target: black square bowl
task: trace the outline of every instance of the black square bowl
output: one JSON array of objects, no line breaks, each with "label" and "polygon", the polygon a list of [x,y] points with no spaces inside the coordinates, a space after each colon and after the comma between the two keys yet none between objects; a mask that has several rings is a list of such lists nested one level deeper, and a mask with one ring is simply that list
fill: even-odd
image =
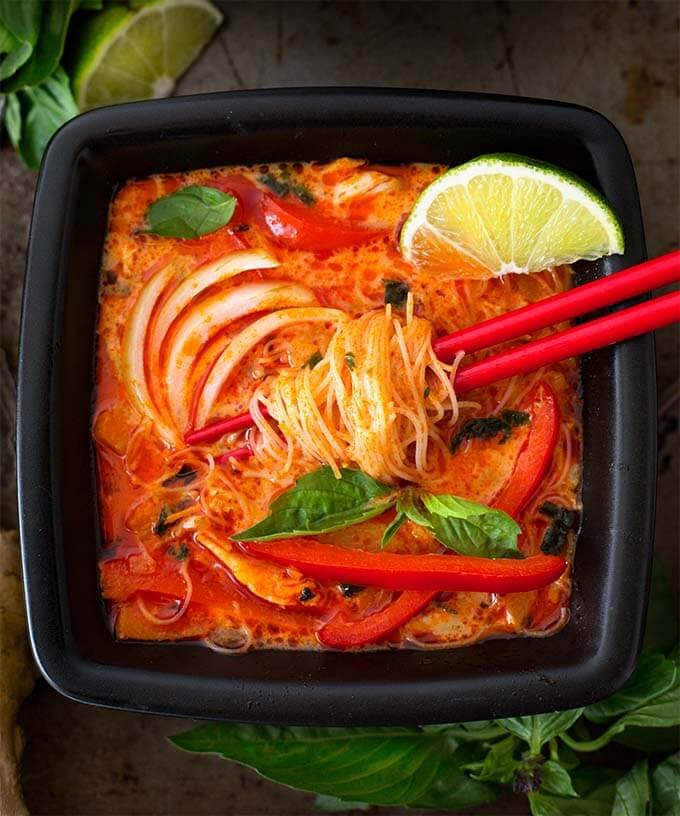
[{"label": "black square bowl", "polygon": [[24,298],[19,377],[18,442],[21,533],[32,645],[43,674],[56,689],[71,698],[110,707],[226,720],[313,724],[426,724],[536,713],[587,704],[615,691],[631,674],[641,641],[651,560],[655,481],[655,372],[652,337],[638,338],[586,356],[581,363],[584,400],[584,522],[577,546],[571,620],[561,632],[550,638],[497,640],[459,649],[360,653],[260,651],[227,657],[191,643],[172,645],[114,642],[106,626],[97,583],[98,522],[94,460],[89,431],[93,389],[98,277],[109,202],[118,184],[130,177],[230,164],[359,156],[383,163],[419,161],[454,165],[486,152],[513,151],[558,164],[585,178],[603,192],[624,222],[627,254],[586,266],[579,274],[586,281],[644,260],[644,237],[633,169],[624,141],[609,121],[591,110],[550,102],[466,94],[379,89],[293,89],[227,93],[124,105],[88,113],[69,122],[52,140],[42,165],[32,222]]}]

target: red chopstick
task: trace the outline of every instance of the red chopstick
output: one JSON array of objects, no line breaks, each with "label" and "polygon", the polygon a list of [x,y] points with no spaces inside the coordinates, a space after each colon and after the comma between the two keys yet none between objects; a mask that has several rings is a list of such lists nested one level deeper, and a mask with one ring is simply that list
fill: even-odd
[{"label": "red chopstick", "polygon": [[461,350],[469,353],[498,344],[594,311],[680,280],[680,249],[601,279],[577,287],[437,339],[433,344],[433,349],[440,360],[449,363]]},{"label": "red chopstick", "polygon": [[253,452],[250,445],[247,444],[241,447],[233,449],[215,458],[215,463],[219,465],[227,464],[226,463],[228,459],[243,460],[250,458]]},{"label": "red chopstick", "polygon": [[[187,445],[195,445],[212,442],[227,434],[236,432],[247,429],[253,425],[253,421],[250,412],[245,413],[207,425],[200,429],[190,432],[185,438]],[[265,418],[269,418],[269,413],[265,406],[260,406],[261,413]]]},{"label": "red chopstick", "polygon": [[[440,338],[432,344],[437,356],[444,361],[451,360],[461,350],[467,353],[491,346],[595,310],[680,280],[680,251],[673,252],[602,279],[578,287]],[[459,369],[455,381],[456,390],[462,393],[517,374],[527,373],[548,364],[651,331],[680,319],[680,292],[665,296],[506,351]],[[235,417],[214,423],[187,435],[186,442],[190,444],[216,441],[222,435],[251,427],[254,421],[247,412]],[[238,458],[244,458],[243,449],[238,449]]]},{"label": "red chopstick", "polygon": [[649,301],[525,344],[500,353],[458,369],[455,380],[456,393],[464,393],[514,375],[528,373],[549,364],[571,357],[580,355],[654,330],[680,320],[680,290]]}]

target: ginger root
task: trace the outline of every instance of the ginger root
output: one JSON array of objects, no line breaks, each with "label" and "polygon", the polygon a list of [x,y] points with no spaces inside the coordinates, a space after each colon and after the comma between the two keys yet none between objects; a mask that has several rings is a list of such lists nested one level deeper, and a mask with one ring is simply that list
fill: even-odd
[{"label": "ginger root", "polygon": [[20,705],[33,688],[36,672],[27,638],[27,626],[22,583],[17,531],[0,531],[0,813],[9,816],[29,816],[23,800],[19,774],[19,762],[23,745],[22,735],[16,720]]}]

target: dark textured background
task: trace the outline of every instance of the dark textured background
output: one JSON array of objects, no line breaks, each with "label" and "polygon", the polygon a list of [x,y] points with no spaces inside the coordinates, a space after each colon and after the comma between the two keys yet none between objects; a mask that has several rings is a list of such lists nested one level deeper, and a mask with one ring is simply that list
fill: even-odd
[{"label": "dark textured background", "polygon": [[[678,157],[680,20],[678,2],[539,2],[223,3],[228,22],[179,85],[178,94],[247,88],[304,85],[384,85],[521,94],[579,103],[600,110],[620,128],[630,148],[637,171],[650,256],[678,247],[680,218]],[[186,721],[95,709],[67,701],[41,681],[21,715],[27,740],[23,769],[24,791],[32,814],[133,816],[167,814],[182,816],[255,816],[311,813],[311,797],[267,783],[251,772],[215,758],[191,756],[171,748],[163,738],[188,726]],[[6,144],[0,153],[0,384],[2,527],[14,526],[16,517],[11,434],[20,291],[35,175],[25,170]],[[661,456],[657,543],[677,583],[679,483],[677,419],[680,391],[678,330],[670,329],[658,333],[657,357],[665,433]],[[522,801],[511,800],[477,811],[488,815],[526,813]]]}]

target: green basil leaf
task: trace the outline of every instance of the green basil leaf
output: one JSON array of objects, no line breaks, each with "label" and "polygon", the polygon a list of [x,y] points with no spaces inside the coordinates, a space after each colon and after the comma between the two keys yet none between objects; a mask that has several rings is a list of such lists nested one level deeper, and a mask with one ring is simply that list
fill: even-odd
[{"label": "green basil leaf", "polygon": [[308,359],[302,367],[307,367],[312,370],[324,359],[322,353],[317,349]]},{"label": "green basil leaf", "polygon": [[354,810],[363,811],[370,809],[370,805],[363,802],[343,800],[333,796],[318,794],[314,803],[314,810],[318,812],[324,812],[329,813],[352,811]]},{"label": "green basil leaf", "polygon": [[410,288],[407,282],[399,280],[384,280],[384,303],[392,305],[396,307],[403,307],[406,303]]},{"label": "green basil leaf", "polygon": [[678,816],[680,812],[680,753],[676,753],[659,764],[655,769],[652,775],[653,803],[654,816]]},{"label": "green basil leaf", "polygon": [[501,783],[507,783],[511,782],[521,762],[514,755],[518,742],[515,736],[511,735],[491,746],[484,760],[475,767],[468,765],[466,769],[475,771],[470,775],[475,779],[481,781],[491,781]]},{"label": "green basil leaf", "polygon": [[572,747],[578,750],[594,751],[601,748],[628,728],[634,727],[663,729],[666,734],[668,729],[680,726],[680,682],[678,676],[680,672],[676,672],[676,677],[672,686],[664,692],[638,708],[628,712],[610,726],[605,732],[589,742],[579,744],[571,740]]},{"label": "green basil leaf", "polygon": [[555,759],[569,772],[580,766],[581,760],[578,753],[565,744],[561,743],[555,746],[554,751],[551,750],[551,756]]},{"label": "green basil leaf", "polygon": [[308,188],[301,184],[289,183],[289,188],[291,193],[307,206],[312,206],[315,202],[315,198]]},{"label": "green basil leaf", "polygon": [[42,4],[42,17],[40,25],[40,32],[29,59],[6,83],[2,90],[13,91],[23,88],[37,86],[57,69],[64,50],[66,35],[71,17],[77,6],[76,0],[53,0]]},{"label": "green basil leaf", "polygon": [[255,769],[263,776],[286,785],[347,800],[386,805],[408,804],[418,800],[436,783],[445,765],[444,760],[449,751],[444,734],[429,734],[417,728],[308,728],[209,723],[171,738],[174,744],[187,751],[217,754]]},{"label": "green basil leaf", "polygon": [[402,514],[414,523],[431,530],[429,514],[425,512],[419,497],[419,491],[414,489],[406,489],[398,495],[396,505],[398,513]]},{"label": "green basil leaf", "polygon": [[488,743],[489,741],[506,736],[505,730],[498,726],[491,720],[477,721],[456,724],[446,724],[422,726],[421,728],[426,731],[442,731],[446,733],[447,737],[457,743],[478,742]]},{"label": "green basil leaf", "polygon": [[530,423],[530,415],[525,412],[509,410],[504,410],[500,416],[475,417],[467,420],[459,431],[452,437],[449,446],[451,452],[455,454],[463,442],[467,440],[478,439],[489,439],[497,437],[500,444],[504,444],[510,437],[514,428]]},{"label": "green basil leaf", "polygon": [[[489,738],[488,735],[489,729],[497,729],[493,720],[479,720],[453,725],[445,725],[440,727],[454,730],[458,733],[462,729],[473,738],[478,738],[484,740]],[[497,733],[500,735],[500,731]]]},{"label": "green basil leaf", "polygon": [[343,528],[378,515],[393,505],[395,500],[393,488],[377,481],[359,470],[341,469],[339,480],[328,465],[298,479],[294,487],[277,497],[270,507],[269,515],[254,526],[231,537],[234,541],[261,541],[322,533]]},{"label": "green basil leaf", "polygon": [[642,760],[634,765],[629,772],[620,778],[616,784],[614,800],[610,816],[643,816],[649,812],[650,800],[650,790],[647,760]]},{"label": "green basil leaf", "polygon": [[284,182],[279,180],[271,174],[263,174],[258,177],[258,182],[259,182],[267,187],[278,197],[285,197],[289,192],[289,186]]},{"label": "green basil leaf", "polygon": [[621,733],[614,737],[614,741],[628,747],[651,753],[665,753],[680,750],[680,728],[676,727],[659,728],[631,727],[627,728]]},{"label": "green basil leaf", "polygon": [[[71,92],[68,76],[59,66],[56,71],[38,86],[23,89],[7,96],[9,100],[14,98],[13,124],[7,129],[14,146],[27,166],[33,169],[37,169],[48,142],[59,127],[79,112]],[[17,117],[20,122],[19,127],[16,122]]]},{"label": "green basil leaf", "polygon": [[542,792],[529,794],[529,802],[533,816],[610,816],[615,793],[615,781],[621,776],[622,772],[600,767],[590,766],[586,768],[579,768],[571,775],[573,786],[579,798],[563,797]]},{"label": "green basil leaf", "polygon": [[521,529],[512,518],[502,511],[490,508],[485,505],[454,496],[431,494],[425,491],[416,491],[407,496],[404,502],[399,501],[398,508],[412,520],[430,529],[438,540],[447,547],[461,554],[492,558],[507,557],[522,558],[517,546],[517,538]]},{"label": "green basil leaf", "polygon": [[601,722],[618,717],[641,706],[669,689],[675,680],[676,668],[673,662],[660,654],[643,654],[633,674],[624,687],[606,699],[586,708],[584,714],[590,721]]},{"label": "green basil leaf", "polygon": [[614,786],[610,785],[596,790],[586,798],[580,798],[576,799],[539,793],[532,793],[528,796],[532,816],[610,816],[612,803],[614,795]]},{"label": "green basil leaf", "polygon": [[5,54],[10,53],[21,45],[21,41],[8,29],[4,23],[0,20],[0,53]]},{"label": "green basil leaf", "polygon": [[543,745],[551,739],[568,730],[581,715],[584,708],[546,714],[496,720],[497,724],[503,727],[512,734],[529,743],[531,754],[538,755]]},{"label": "green basil leaf", "polygon": [[577,797],[578,795],[572,784],[571,778],[566,768],[562,766],[559,762],[552,760],[548,760],[540,766],[541,778],[541,783],[540,792],[569,797]]},{"label": "green basil leaf", "polygon": [[673,685],[667,690],[635,710],[624,715],[615,725],[618,733],[628,726],[636,726],[662,728],[680,726],[680,683],[677,672]]},{"label": "green basil leaf", "polygon": [[196,238],[214,231],[228,224],[234,213],[236,205],[236,197],[215,188],[197,185],[189,185],[152,203],[147,210],[148,232],[162,237]]},{"label": "green basil leaf", "polygon": [[20,103],[16,94],[9,94],[5,97],[4,114],[4,123],[11,141],[14,146],[18,145],[20,141],[22,128]]},{"label": "green basil leaf", "polygon": [[613,796],[613,791],[616,781],[625,773],[620,769],[614,769],[596,765],[582,765],[571,774],[572,782],[579,797],[583,798],[604,787],[611,787]]},{"label": "green basil leaf", "polygon": [[655,556],[653,562],[649,602],[643,645],[643,650],[650,652],[668,652],[678,640],[678,621],[673,590],[662,562],[659,557]]},{"label": "green basil leaf", "polygon": [[4,0],[0,0],[0,20],[3,24],[18,40],[28,42],[33,46],[37,41],[40,29],[42,6],[41,0]]},{"label": "green basil leaf", "polygon": [[17,69],[28,60],[33,50],[31,44],[25,41],[20,40],[0,21],[0,54],[6,55],[0,61],[0,81],[4,80],[8,77],[12,76]]},{"label": "green basil leaf", "polygon": [[[408,803],[409,808],[431,809],[447,813],[457,812],[462,809],[494,801],[499,797],[501,791],[497,786],[472,779],[463,769],[469,764],[481,759],[485,750],[480,742],[471,742],[448,751],[442,756],[438,774],[432,786],[418,799]],[[456,744],[449,742],[450,747]]]},{"label": "green basil leaf", "polygon": [[279,198],[292,194],[307,206],[311,206],[315,200],[313,195],[309,189],[303,185],[295,182],[291,180],[290,174],[287,170],[281,173],[281,178],[277,178],[272,174],[263,174],[258,177],[258,181],[270,189]]},{"label": "green basil leaf", "polygon": [[532,816],[562,816],[563,811],[560,809],[558,804],[550,797],[537,793],[529,793],[528,799]]},{"label": "green basil leaf", "polygon": [[385,549],[390,541],[398,531],[407,519],[406,515],[398,512],[391,524],[386,527],[381,540],[381,549]]},{"label": "green basil leaf", "polygon": [[4,24],[0,19],[0,54],[9,54],[19,49],[22,43]]}]

